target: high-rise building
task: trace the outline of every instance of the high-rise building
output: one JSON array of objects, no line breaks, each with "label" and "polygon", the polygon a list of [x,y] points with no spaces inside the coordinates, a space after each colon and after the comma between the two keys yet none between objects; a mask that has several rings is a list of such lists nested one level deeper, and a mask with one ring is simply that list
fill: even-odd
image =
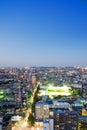
[{"label": "high-rise building", "polygon": [[60,110],[59,112],[59,110],[55,110],[54,113],[54,130],[78,130],[78,117],[77,119],[78,115],[77,117],[77,112],[73,111],[72,112],[68,111],[64,111]]},{"label": "high-rise building", "polygon": [[35,111],[36,119],[48,119],[49,117],[49,105],[43,102],[37,102],[35,106]]},{"label": "high-rise building", "polygon": [[32,76],[32,84],[34,84],[35,86],[36,82],[36,76]]}]

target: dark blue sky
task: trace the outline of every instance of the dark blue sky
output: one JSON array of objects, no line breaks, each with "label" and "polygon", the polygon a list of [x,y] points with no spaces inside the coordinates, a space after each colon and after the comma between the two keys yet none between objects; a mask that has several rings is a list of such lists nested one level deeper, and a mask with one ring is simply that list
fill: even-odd
[{"label": "dark blue sky", "polygon": [[82,65],[86,66],[87,64],[87,1],[85,0],[0,0],[0,65],[4,65],[23,66],[27,65],[40,66],[65,66]]}]

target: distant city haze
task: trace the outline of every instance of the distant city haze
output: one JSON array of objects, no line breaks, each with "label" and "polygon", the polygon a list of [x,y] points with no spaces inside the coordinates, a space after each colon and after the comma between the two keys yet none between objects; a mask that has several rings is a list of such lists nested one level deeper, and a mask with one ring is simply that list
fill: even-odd
[{"label": "distant city haze", "polygon": [[84,0],[31,0],[0,0],[0,66],[54,66],[87,66],[87,2]]}]

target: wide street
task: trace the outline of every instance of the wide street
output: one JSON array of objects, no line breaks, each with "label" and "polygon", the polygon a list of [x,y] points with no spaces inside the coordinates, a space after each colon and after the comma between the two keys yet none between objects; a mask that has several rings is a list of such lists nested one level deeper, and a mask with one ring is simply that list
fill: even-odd
[{"label": "wide street", "polygon": [[[15,124],[12,128],[12,130],[37,130],[35,129],[39,130],[39,127],[38,129],[35,127],[33,127],[29,126],[28,122],[27,121],[29,116],[31,112],[31,108],[27,108],[29,109],[25,111],[27,112],[25,112],[26,114],[25,118],[20,120],[20,121],[15,123]],[[32,104],[34,100],[34,96],[38,87],[38,85],[34,87],[36,88],[33,89],[32,96],[30,98],[29,102]]]}]

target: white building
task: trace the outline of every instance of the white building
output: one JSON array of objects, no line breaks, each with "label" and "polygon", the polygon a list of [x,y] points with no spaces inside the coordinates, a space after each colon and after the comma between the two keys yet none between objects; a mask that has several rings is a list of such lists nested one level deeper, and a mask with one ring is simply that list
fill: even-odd
[{"label": "white building", "polygon": [[43,121],[43,130],[54,130],[54,119],[46,119],[44,120]]},{"label": "white building", "polygon": [[49,124],[49,120],[44,120],[43,123],[44,123],[43,126],[43,130],[50,130]]},{"label": "white building", "polygon": [[2,128],[3,116],[0,116],[0,130],[2,130]]},{"label": "white building", "polygon": [[50,130],[54,130],[54,119],[49,119],[49,128]]},{"label": "white building", "polygon": [[53,101],[53,108],[58,108],[62,109],[63,108],[67,109],[71,107],[71,105],[67,102],[63,102]]}]

